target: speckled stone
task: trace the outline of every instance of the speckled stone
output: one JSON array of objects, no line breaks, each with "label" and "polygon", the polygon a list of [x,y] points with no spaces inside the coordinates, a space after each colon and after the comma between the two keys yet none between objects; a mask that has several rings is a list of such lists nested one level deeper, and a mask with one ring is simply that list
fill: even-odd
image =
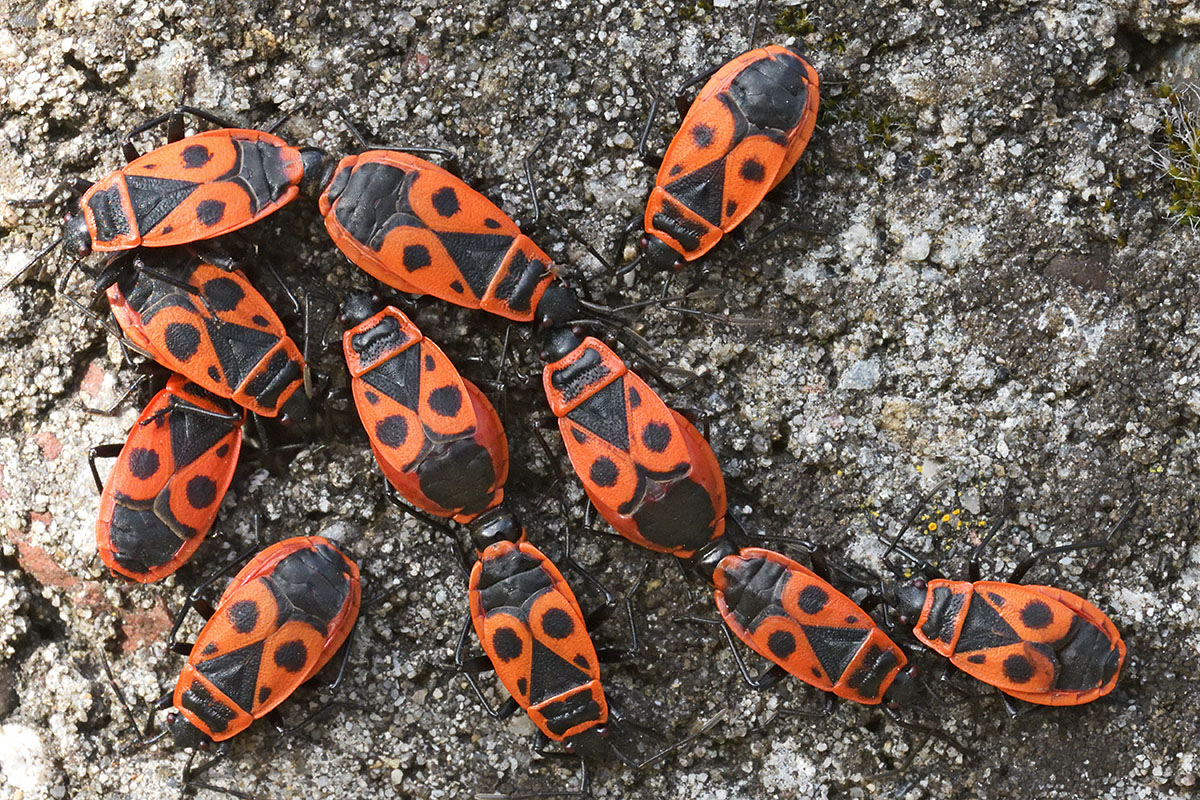
[{"label": "speckled stone", "polygon": [[[1197,79],[1196,4],[1161,0],[881,3],[766,1],[758,39],[797,44],[823,77],[821,116],[800,170],[800,205],[767,204],[745,224],[748,241],[792,222],[757,248],[721,247],[705,264],[693,315],[651,306],[630,323],[656,359],[696,376],[668,401],[698,411],[727,476],[733,508],[749,529],[819,541],[834,564],[868,587],[886,570],[880,526],[892,537],[937,482],[904,542],[953,576],[964,575],[970,550],[1005,520],[983,563],[985,575],[1004,576],[1030,549],[1102,536],[1136,498],[1142,505],[1105,548],[1071,554],[1029,575],[1093,599],[1124,631],[1130,657],[1115,693],[1085,708],[1036,710],[1010,721],[997,697],[921,651],[914,658],[937,698],[927,707],[899,712],[906,721],[938,726],[977,752],[970,758],[871,709],[823,699],[793,681],[770,693],[748,692],[715,631],[675,619],[713,612],[704,586],[686,582],[676,566],[615,539],[575,535],[574,556],[620,594],[650,560],[646,582],[635,598],[643,654],[605,669],[613,697],[636,727],[618,733],[619,746],[643,757],[719,718],[700,738],[637,773],[611,758],[593,769],[594,797],[696,800],[790,798],[1164,798],[1193,796],[1200,736],[1200,548],[1195,496],[1200,482],[1200,243],[1166,215],[1171,186],[1153,160],[1167,106],[1158,86]],[[146,392],[107,411],[138,378],[107,332],[51,290],[65,256],[44,277],[0,293],[0,674],[14,686],[15,703],[0,693],[0,796],[25,800],[176,797],[186,756],[163,745],[125,754],[135,734],[104,673],[102,651],[141,725],[152,702],[171,686],[184,659],[167,652],[161,629],[195,584],[253,542],[256,513],[264,541],[331,530],[361,560],[368,598],[339,709],[282,741],[265,722],[245,733],[207,780],[262,797],[467,798],[478,792],[573,787],[575,766],[531,755],[528,719],[492,720],[450,665],[465,610],[464,581],[446,536],[388,505],[353,410],[331,399],[323,426],[285,469],[265,455],[241,469],[212,536],[190,564],[159,586],[124,586],[106,575],[94,551],[97,494],[86,461],[90,446],[123,439]],[[685,80],[747,47],[750,3],[492,0],[312,3],[51,0],[13,5],[0,23],[0,281],[16,274],[57,232],[58,210],[17,208],[6,199],[42,195],[65,176],[100,177],[121,164],[120,136],[182,101],[261,127],[291,113],[284,135],[343,154],[356,147],[334,109],[342,108],[372,142],[442,146],[460,155],[466,177],[518,219],[532,219],[522,159],[546,135],[532,167],[543,211],[556,211],[606,254],[626,219],[640,212],[655,175],[635,155],[653,88],[666,100],[649,145],[661,151],[678,121],[668,99]],[[580,531],[583,492],[547,460],[527,422],[546,417],[528,332],[514,326],[502,373],[514,468],[509,488],[537,545],[562,553],[561,492]],[[294,290],[320,285],[335,294],[369,282],[330,246],[312,203],[296,202],[248,234]],[[422,301],[412,315],[472,377],[493,378],[507,330],[500,322]],[[616,305],[681,292],[692,276],[614,279],[550,218],[532,234],[600,301]],[[327,697],[317,686],[284,705],[285,720],[298,721]],[[346,384],[343,368],[313,340],[316,365],[335,387]],[[597,634],[602,647],[628,643],[620,617]],[[283,295],[267,276],[253,276],[281,309]],[[332,313],[315,299],[314,340]],[[86,304],[87,279],[77,274],[70,294]],[[157,130],[137,138],[144,150],[163,140]],[[600,599],[581,582],[585,607]]]}]

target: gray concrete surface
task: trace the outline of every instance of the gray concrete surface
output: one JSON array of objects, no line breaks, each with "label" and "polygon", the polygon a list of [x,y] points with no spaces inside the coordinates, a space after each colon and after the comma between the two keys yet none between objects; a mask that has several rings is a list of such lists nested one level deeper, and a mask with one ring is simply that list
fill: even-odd
[{"label": "gray concrete surface", "polygon": [[[646,646],[640,659],[608,669],[612,691],[631,717],[658,731],[629,743],[644,752],[723,713],[726,718],[693,744],[636,774],[614,761],[595,764],[594,796],[602,798],[1148,798],[1193,796],[1200,767],[1197,487],[1200,404],[1200,245],[1181,212],[1195,187],[1170,180],[1156,155],[1169,147],[1162,122],[1200,70],[1200,6],[1175,0],[767,3],[760,39],[799,44],[825,81],[818,130],[799,167],[805,194],[795,229],[746,254],[726,245],[709,261],[698,308],[761,321],[754,329],[653,308],[638,323],[658,358],[700,376],[669,400],[704,416],[740,516],[757,529],[821,541],[837,564],[880,572],[883,551],[869,518],[895,532],[924,492],[949,477],[908,542],[958,576],[975,541],[1006,517],[1014,523],[989,553],[988,574],[1001,575],[1033,547],[1077,541],[1106,531],[1134,498],[1143,505],[1109,546],[1038,568],[1030,577],[1086,595],[1108,611],[1124,633],[1130,656],[1115,693],[1085,708],[1037,710],[1010,721],[996,696],[962,675],[944,680],[936,655],[918,658],[938,698],[905,718],[940,725],[977,752],[970,759],[869,709],[824,699],[796,684],[761,694],[746,692],[714,631],[673,623],[680,614],[710,612],[705,592],[664,559],[653,559],[636,603]],[[0,298],[0,798],[175,797],[186,755],[160,746],[126,754],[133,737],[101,669],[101,649],[138,712],[173,683],[182,659],[164,652],[163,633],[188,588],[250,541],[256,511],[269,538],[332,530],[362,559],[369,592],[395,590],[364,617],[342,710],[282,741],[264,724],[243,735],[210,780],[265,798],[466,798],[475,792],[568,786],[573,767],[531,756],[528,721],[497,722],[482,714],[462,678],[445,669],[466,606],[463,583],[442,536],[389,507],[351,410],[332,403],[326,430],[279,475],[251,465],[230,494],[215,537],[182,572],[160,585],[130,587],[111,580],[94,554],[95,491],[85,461],[90,445],[123,439],[138,402],[101,414],[136,378],[110,336],[53,293],[50,282],[25,282]],[[530,217],[520,169],[525,152],[549,129],[536,169],[543,201],[602,243],[642,204],[654,177],[632,152],[648,107],[639,72],[664,92],[746,48],[751,13],[725,0],[644,4],[478,0],[400,3],[6,2],[0,10],[0,198],[36,196],[65,175],[101,176],[121,163],[118,134],[183,99],[260,126],[291,110],[291,138],[344,152],[353,144],[329,108],[340,103],[380,141],[445,145],[463,156],[468,177],[518,218]],[[504,399],[516,458],[511,493],[523,501],[532,540],[557,553],[564,525],[551,468],[523,420],[541,418],[534,349],[513,329],[517,366],[506,367]],[[293,285],[366,286],[327,242],[314,208],[298,202],[261,226],[260,249]],[[504,326],[424,302],[416,319],[477,377],[497,363]],[[56,232],[57,214],[0,204],[0,275],[12,275]],[[655,297],[661,278],[619,285],[552,224],[537,238],[586,273],[584,283],[610,303]],[[626,592],[648,556],[621,541],[589,536],[577,554],[605,583]],[[751,235],[771,230],[785,212],[767,205],[746,224]],[[288,713],[296,720],[324,698],[321,690],[300,692]],[[653,139],[661,147],[677,120],[669,113]],[[626,631],[613,623],[601,643],[621,644]],[[338,380],[336,357],[318,360]],[[583,495],[570,483],[574,515]]]}]

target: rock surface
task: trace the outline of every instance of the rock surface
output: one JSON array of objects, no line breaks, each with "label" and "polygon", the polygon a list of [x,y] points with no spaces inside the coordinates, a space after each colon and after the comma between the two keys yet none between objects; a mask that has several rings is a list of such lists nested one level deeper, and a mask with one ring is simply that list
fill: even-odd
[{"label": "rock surface", "polygon": [[[1189,189],[1163,173],[1164,119],[1200,77],[1200,5],[1172,0],[933,0],[928,3],[766,2],[758,38],[799,45],[823,76],[818,130],[799,167],[803,201],[793,209],[767,204],[745,224],[750,240],[790,218],[795,225],[748,252],[727,244],[706,262],[699,316],[652,307],[636,325],[657,359],[698,376],[667,399],[704,417],[739,517],[750,528],[821,542],[834,563],[858,574],[886,573],[878,525],[894,536],[914,509],[924,512],[905,542],[957,577],[980,538],[1007,520],[984,560],[985,575],[1002,576],[1031,549],[1103,536],[1135,499],[1142,504],[1104,548],[1077,552],[1037,568],[1029,577],[1091,597],[1123,630],[1130,656],[1117,691],[1086,708],[1035,710],[1010,721],[995,694],[917,653],[938,700],[904,719],[942,728],[977,752],[970,758],[871,709],[826,700],[792,682],[765,694],[747,691],[715,631],[673,621],[683,614],[712,614],[705,590],[658,557],[635,599],[644,652],[605,673],[628,717],[656,731],[627,740],[641,756],[724,715],[704,736],[638,773],[611,759],[594,767],[596,798],[1155,798],[1192,796],[1200,769],[1200,568],[1196,492],[1200,482],[1200,243],[1171,209]],[[343,708],[282,740],[264,723],[243,735],[207,780],[260,797],[464,798],[479,792],[570,786],[574,766],[531,755],[529,721],[486,717],[463,679],[447,668],[465,611],[464,585],[445,537],[388,505],[352,410],[331,402],[328,428],[283,471],[252,463],[232,489],[215,536],[181,572],[161,585],[129,587],[110,578],[94,553],[95,490],[86,462],[89,446],[123,439],[145,393],[105,414],[137,378],[106,330],[53,292],[49,277],[0,293],[0,798],[172,797],[187,756],[160,746],[125,753],[134,736],[103,671],[102,651],[142,725],[150,703],[171,686],[183,659],[165,652],[165,635],[189,588],[251,542],[256,512],[266,539],[331,531],[362,559],[370,606],[354,646]],[[287,137],[344,153],[355,146],[333,109],[340,106],[373,140],[450,147],[464,160],[466,176],[517,218],[531,218],[521,160],[548,133],[532,164],[541,202],[604,246],[644,201],[654,177],[634,151],[650,103],[641,76],[666,97],[689,77],[746,49],[752,12],[727,1],[307,3],[48,0],[12,3],[0,30],[0,198],[37,196],[66,175],[98,177],[119,166],[122,133],[182,101],[264,127],[288,112]],[[556,497],[563,492],[578,527],[583,493],[547,461],[528,422],[545,416],[527,332],[512,329],[514,356],[501,369],[515,465],[510,492],[524,503],[532,541],[559,554],[565,522]],[[329,244],[312,204],[294,203],[254,232],[260,251],[296,289],[368,285]],[[507,330],[496,322],[422,301],[415,319],[477,378],[494,376]],[[616,281],[550,220],[535,237],[610,304],[652,299],[663,291],[661,277]],[[0,276],[7,279],[57,233],[57,214],[0,202]],[[621,541],[585,536],[574,554],[614,591],[629,592],[648,556]],[[296,722],[324,699],[321,689],[301,691],[286,714]],[[601,630],[601,644],[622,646],[628,635],[619,621]],[[660,149],[678,120],[668,112],[650,139]],[[316,359],[335,384],[344,380],[334,352]]]}]

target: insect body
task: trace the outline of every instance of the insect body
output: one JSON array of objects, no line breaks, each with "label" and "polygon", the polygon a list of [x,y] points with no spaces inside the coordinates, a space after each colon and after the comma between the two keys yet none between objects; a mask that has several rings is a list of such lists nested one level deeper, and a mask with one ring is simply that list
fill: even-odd
[{"label": "insect body", "polygon": [[716,605],[728,628],[750,648],[804,682],[843,698],[866,704],[880,704],[900,675],[904,677],[891,699],[906,695],[907,657],[866,612],[813,571],[774,551],[757,548],[744,548],[721,559],[712,575]]},{"label": "insect body", "polygon": [[355,402],[376,459],[389,482],[405,499],[428,512],[465,522],[502,502],[508,467],[507,441],[496,410],[476,386],[462,377],[444,353],[395,307],[380,308],[367,295],[352,295],[346,302],[344,320],[352,327],[343,335],[344,352],[350,371]]},{"label": "insect body", "polygon": [[605,344],[592,337],[581,339],[567,330],[554,339],[549,352],[553,360],[544,367],[543,383],[552,411],[559,419],[560,431],[574,467],[596,509],[617,531],[642,547],[686,557],[723,532],[726,501],[723,477],[709,444],[689,421],[673,410]]},{"label": "insect body", "polygon": [[474,629],[494,670],[516,703],[525,710],[542,733],[551,741],[585,740],[604,735],[609,710],[600,680],[599,661],[578,601],[557,567],[525,538],[518,524],[502,513],[487,521],[475,541],[483,546],[469,578],[470,613]]},{"label": "insect body", "polygon": [[178,746],[195,746],[205,741],[224,742],[276,707],[328,663],[346,640],[358,616],[362,596],[358,566],[323,537],[296,537],[269,546],[245,565],[224,592],[215,611],[196,640],[171,698],[177,712],[168,716],[168,725]]},{"label": "insect body", "polygon": [[243,412],[176,374],[152,400],[135,423],[102,492],[97,529],[98,550],[102,560],[114,572],[139,582],[154,582],[174,572],[191,557],[209,531],[235,471],[241,445]]},{"label": "insect body", "polygon": [[92,185],[79,200],[83,224],[76,218],[68,222],[66,246],[81,256],[93,251],[104,252],[132,249],[137,246],[156,247],[180,245],[217,237],[254,223],[296,198],[305,175],[306,155],[274,135],[259,130],[226,128],[199,133],[153,150]]},{"label": "insect body", "polygon": [[819,78],[811,65],[790,48],[774,45],[746,52],[721,67],[701,89],[664,155],[644,215],[645,237],[639,242],[644,258],[653,268],[680,267],[703,256],[749,215],[771,189],[775,188],[795,165],[813,133],[819,101]]},{"label": "insect body", "polygon": [[950,659],[956,667],[1016,698],[1040,705],[1076,705],[1089,702],[1113,691],[1127,650],[1113,622],[1093,604],[1075,594],[1052,587],[987,581],[964,582],[936,579],[916,581],[898,589],[897,597],[902,620],[914,625],[914,634],[923,643]]},{"label": "insect body", "polygon": [[320,199],[320,208],[333,241],[351,261],[383,283],[406,292],[432,295],[464,307],[481,309],[518,321],[531,321],[543,293],[552,280],[551,261],[499,208],[450,172],[405,152],[373,150],[342,159]]},{"label": "insect body", "polygon": [[98,280],[97,287],[106,288],[110,308],[122,331],[135,346],[167,368],[181,374],[215,394],[226,397],[253,412],[287,422],[307,418],[310,409],[303,387],[304,359],[274,310],[239,270],[224,270],[185,252],[174,252],[151,259],[147,253],[112,262]]}]

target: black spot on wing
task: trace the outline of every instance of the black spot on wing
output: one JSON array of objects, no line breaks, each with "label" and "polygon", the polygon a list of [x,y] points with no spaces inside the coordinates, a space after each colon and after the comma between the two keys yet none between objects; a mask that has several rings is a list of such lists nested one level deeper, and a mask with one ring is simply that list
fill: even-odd
[{"label": "black spot on wing", "polygon": [[769,635],[767,644],[770,652],[777,658],[781,660],[786,660],[795,652],[797,645],[794,635],[788,631],[780,630],[776,630]]},{"label": "black spot on wing", "polygon": [[454,188],[450,186],[445,186],[435,191],[431,198],[434,210],[441,216],[445,218],[453,217],[460,209],[460,203],[456,192]]},{"label": "black spot on wing", "polygon": [[1014,654],[1006,657],[1002,664],[1002,669],[1006,678],[1015,683],[1028,683],[1034,676],[1036,671],[1033,665],[1025,655]]},{"label": "black spot on wing", "polygon": [[1054,619],[1054,615],[1048,604],[1040,600],[1035,600],[1028,603],[1021,611],[1021,620],[1024,625],[1035,630],[1040,630],[1050,626]]},{"label": "black spot on wing", "polygon": [[199,348],[201,338],[200,333],[195,326],[188,323],[173,322],[168,324],[164,336],[164,344],[169,354],[179,361],[185,363],[195,355]]},{"label": "black spot on wing", "polygon": [[400,415],[391,415],[377,422],[375,430],[376,438],[382,445],[391,448],[399,448],[407,440],[409,427],[406,419]]},{"label": "black spot on wing", "polygon": [[305,667],[308,655],[307,647],[302,640],[292,640],[282,644],[275,650],[273,658],[275,665],[288,672],[295,673],[300,671]]},{"label": "black spot on wing", "polygon": [[616,464],[610,459],[604,456],[599,456],[592,464],[589,471],[589,477],[592,482],[598,486],[605,488],[611,487],[615,485],[619,474]]},{"label": "black spot on wing", "polygon": [[157,452],[151,449],[143,448],[134,448],[129,455],[129,468],[134,477],[140,480],[145,480],[151,477],[160,469],[160,458]]},{"label": "black spot on wing", "polygon": [[428,401],[431,409],[440,416],[451,418],[457,415],[463,406],[463,398],[461,390],[455,385],[446,385],[434,389],[429,395]]},{"label": "black spot on wing", "polygon": [[196,509],[205,509],[212,505],[217,498],[217,485],[212,479],[205,475],[196,475],[189,479],[186,485],[185,494],[190,505]]},{"label": "black spot on wing", "polygon": [[212,199],[206,199],[197,204],[196,209],[196,220],[206,227],[211,227],[217,225],[224,217],[226,205],[223,201]]},{"label": "black spot on wing", "polygon": [[553,639],[565,639],[575,631],[575,624],[570,615],[560,608],[551,608],[545,612],[542,618],[543,631]]},{"label": "black spot on wing", "polygon": [[201,167],[208,163],[212,157],[212,153],[206,146],[199,144],[194,144],[186,147],[182,152],[182,161],[185,169],[192,169]]},{"label": "black spot on wing", "polygon": [[219,312],[234,310],[245,296],[244,290],[234,279],[227,277],[219,277],[206,281],[203,287],[203,292],[209,306],[214,310]]},{"label": "black spot on wing", "polygon": [[801,591],[798,600],[798,605],[803,612],[810,615],[814,615],[820,612],[825,606],[829,600],[829,594],[826,590],[819,586],[814,584],[810,584]]},{"label": "black spot on wing", "polygon": [[664,423],[653,422],[646,425],[642,432],[642,440],[644,444],[652,453],[664,453],[668,448],[672,440],[671,427]]},{"label": "black spot on wing", "polygon": [[404,246],[402,253],[402,262],[403,266],[407,271],[412,272],[432,265],[432,257],[426,245],[416,244]]},{"label": "black spot on wing", "polygon": [[504,662],[508,662],[520,657],[524,649],[523,641],[511,628],[503,627],[494,633],[491,644],[496,656]]},{"label": "black spot on wing", "polygon": [[259,618],[259,609],[257,603],[251,600],[241,600],[233,604],[228,611],[228,617],[233,628],[240,633],[245,634],[249,633],[257,626]]},{"label": "black spot on wing", "polygon": [[747,158],[741,165],[739,172],[740,176],[745,180],[752,183],[760,183],[764,181],[766,176],[765,167],[760,161],[755,158]]}]

